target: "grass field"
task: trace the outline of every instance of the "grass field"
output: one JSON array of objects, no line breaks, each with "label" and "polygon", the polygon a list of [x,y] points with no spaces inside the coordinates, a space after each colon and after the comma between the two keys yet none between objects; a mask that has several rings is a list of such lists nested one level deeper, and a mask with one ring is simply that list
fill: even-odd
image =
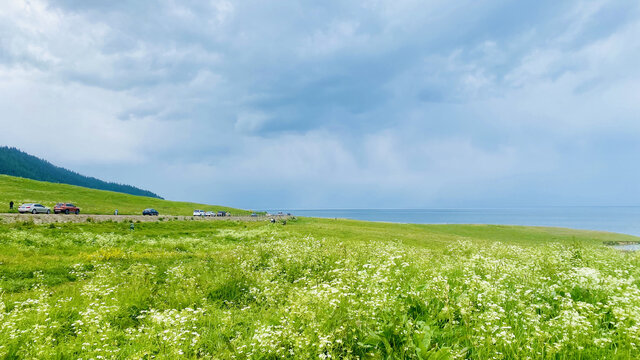
[{"label": "grass field", "polygon": [[265,223],[173,221],[137,224],[133,232],[126,223],[97,223],[34,225],[30,223],[0,224],[0,358],[81,359],[219,358],[382,359],[406,358],[423,359],[631,359],[640,358],[640,256],[602,246],[604,241],[635,241],[631,236],[560,229],[504,226],[426,225],[401,225],[339,220],[298,219],[285,225]]},{"label": "grass field", "polygon": [[155,208],[161,214],[191,216],[195,208],[207,211],[228,211],[237,215],[248,215],[250,211],[231,208],[222,206],[170,201],[147,197],[137,196],[114,192],[90,189],[71,185],[50,183],[3,175],[0,175],[0,212],[9,212],[9,202],[13,200],[15,209],[22,203],[40,203],[51,208],[58,202],[70,202],[80,207],[82,213],[91,214],[113,214],[115,209],[118,209],[119,213],[124,215],[139,214],[146,208]]}]

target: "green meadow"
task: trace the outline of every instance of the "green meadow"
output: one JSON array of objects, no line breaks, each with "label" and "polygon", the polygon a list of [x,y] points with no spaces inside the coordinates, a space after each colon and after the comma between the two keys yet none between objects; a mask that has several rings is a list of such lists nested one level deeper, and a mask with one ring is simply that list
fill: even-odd
[{"label": "green meadow", "polygon": [[13,200],[15,209],[22,203],[38,203],[52,208],[57,202],[67,202],[72,203],[81,208],[81,213],[111,215],[117,209],[121,215],[140,215],[145,208],[154,208],[164,215],[191,216],[194,209],[201,209],[207,211],[228,211],[235,215],[246,215],[252,213],[248,211],[215,205],[208,205],[186,202],[177,202],[148,197],[131,195],[115,192],[90,189],[71,185],[51,183],[4,175],[0,175],[0,212],[4,213],[9,212],[9,202]]},{"label": "green meadow", "polygon": [[208,359],[559,359],[634,359],[640,357],[640,258],[636,253],[616,251],[602,242],[640,240],[631,236],[550,228],[456,225],[408,225],[300,218],[286,223],[223,221],[166,221],[136,224],[133,232],[127,223],[115,222],[35,225],[29,222],[0,225],[0,358],[63,359]]}]

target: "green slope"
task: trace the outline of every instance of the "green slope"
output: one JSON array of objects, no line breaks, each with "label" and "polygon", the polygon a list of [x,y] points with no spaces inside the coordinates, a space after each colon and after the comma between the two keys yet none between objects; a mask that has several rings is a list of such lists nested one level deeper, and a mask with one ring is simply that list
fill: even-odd
[{"label": "green slope", "polygon": [[140,214],[144,208],[155,208],[160,214],[173,215],[192,215],[194,209],[201,209],[207,211],[228,211],[233,214],[242,215],[249,214],[249,211],[214,205],[208,205],[186,202],[177,202],[148,197],[131,195],[116,192],[97,190],[70,185],[45,182],[4,175],[0,175],[0,212],[9,213],[9,202],[13,201],[16,209],[20,204],[30,202],[39,203],[52,208],[57,202],[69,202],[79,206],[83,214],[113,214],[114,210],[118,209],[119,213],[124,215],[131,214]]},{"label": "green slope", "polygon": [[129,185],[103,181],[99,179],[82,175],[70,170],[56,166],[47,161],[21,151],[19,149],[7,147],[0,147],[0,174],[48,182],[74,185],[89,188],[101,190],[112,191],[133,195],[153,197],[163,199],[152,191],[145,190]]}]

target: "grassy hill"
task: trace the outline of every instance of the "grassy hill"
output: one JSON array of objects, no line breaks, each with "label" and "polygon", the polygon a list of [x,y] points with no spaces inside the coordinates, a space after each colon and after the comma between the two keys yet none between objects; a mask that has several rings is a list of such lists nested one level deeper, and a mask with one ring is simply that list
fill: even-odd
[{"label": "grassy hill", "polygon": [[0,147],[0,174],[21,177],[35,180],[74,185],[95,189],[119,192],[134,195],[162,198],[151,191],[141,189],[134,186],[104,181],[96,178],[85,176],[58,166],[53,165],[47,161],[26,153],[15,148],[5,147]]},{"label": "grassy hill", "polygon": [[118,209],[119,213],[124,215],[135,214],[140,214],[144,208],[155,208],[160,214],[171,215],[192,215],[194,209],[201,209],[207,211],[228,211],[236,215],[249,214],[249,211],[215,205],[208,205],[186,202],[178,202],[149,197],[132,195],[109,191],[91,189],[72,185],[60,184],[39,181],[4,175],[0,175],[0,212],[9,212],[9,202],[13,200],[15,209],[19,204],[30,202],[39,203],[52,208],[57,202],[69,202],[79,206],[83,214],[113,214],[114,210]]}]

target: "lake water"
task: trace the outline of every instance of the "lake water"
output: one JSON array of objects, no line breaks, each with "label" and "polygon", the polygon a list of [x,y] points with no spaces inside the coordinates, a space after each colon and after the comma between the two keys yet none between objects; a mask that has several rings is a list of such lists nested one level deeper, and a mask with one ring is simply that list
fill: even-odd
[{"label": "lake water", "polygon": [[378,221],[402,223],[431,224],[485,224],[547,226],[616,232],[640,236],[640,207],[537,207],[535,208],[487,209],[391,209],[307,210],[271,210],[270,212],[284,211],[300,216],[330,218],[343,218],[370,221]]},{"label": "lake water", "polygon": [[628,244],[626,245],[614,245],[611,247],[618,249],[618,250],[629,251],[639,251],[640,249],[640,244]]}]

